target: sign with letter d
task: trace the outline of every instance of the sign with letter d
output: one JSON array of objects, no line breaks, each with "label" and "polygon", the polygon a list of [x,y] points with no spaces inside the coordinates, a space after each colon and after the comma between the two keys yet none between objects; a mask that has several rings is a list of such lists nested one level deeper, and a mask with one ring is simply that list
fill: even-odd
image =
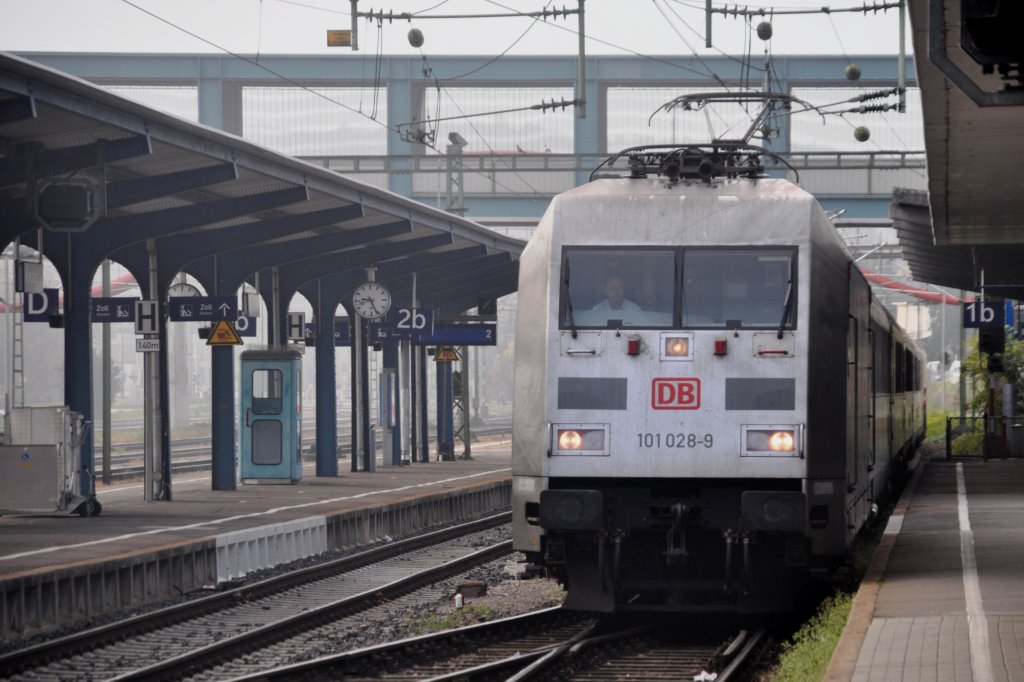
[{"label": "sign with letter d", "polygon": [[51,314],[59,313],[59,290],[55,288],[45,288],[42,293],[24,293],[23,322],[48,322]]}]

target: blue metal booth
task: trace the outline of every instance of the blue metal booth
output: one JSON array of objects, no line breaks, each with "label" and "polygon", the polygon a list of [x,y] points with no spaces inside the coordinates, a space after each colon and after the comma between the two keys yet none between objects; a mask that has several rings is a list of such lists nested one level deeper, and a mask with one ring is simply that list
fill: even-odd
[{"label": "blue metal booth", "polygon": [[239,432],[240,436],[239,470],[241,482],[246,483],[296,483],[302,479],[302,453],[301,356],[297,350],[250,350],[240,354],[241,379]]}]

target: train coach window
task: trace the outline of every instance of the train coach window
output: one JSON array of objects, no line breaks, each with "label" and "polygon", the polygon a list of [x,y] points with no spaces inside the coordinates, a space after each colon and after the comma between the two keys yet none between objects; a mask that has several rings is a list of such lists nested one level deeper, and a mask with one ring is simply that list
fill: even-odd
[{"label": "train coach window", "polygon": [[682,316],[683,327],[700,328],[761,328],[765,329],[794,328],[796,318],[796,251],[792,248],[763,249],[759,248],[687,248],[683,255]]},{"label": "train coach window", "polygon": [[563,256],[561,283],[560,328],[608,328],[627,327],[650,328],[669,328],[674,327],[676,254],[675,250],[630,249],[614,248],[567,248]]}]

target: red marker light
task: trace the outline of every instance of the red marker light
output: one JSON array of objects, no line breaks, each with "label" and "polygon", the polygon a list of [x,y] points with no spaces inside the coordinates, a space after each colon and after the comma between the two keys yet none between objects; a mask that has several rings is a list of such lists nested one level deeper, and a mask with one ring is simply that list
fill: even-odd
[{"label": "red marker light", "polygon": [[715,339],[714,344],[714,355],[719,356],[725,356],[727,353],[727,339]]},{"label": "red marker light", "polygon": [[640,353],[640,338],[632,338],[628,340],[628,344],[627,349],[628,355],[634,356]]}]

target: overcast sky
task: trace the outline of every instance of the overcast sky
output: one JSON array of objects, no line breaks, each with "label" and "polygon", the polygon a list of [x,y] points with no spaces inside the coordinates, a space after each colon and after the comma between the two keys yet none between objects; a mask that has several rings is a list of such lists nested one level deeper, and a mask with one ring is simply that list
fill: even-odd
[{"label": "overcast sky", "polygon": [[[350,0],[129,0],[57,0],[0,0],[0,49],[10,51],[153,52],[218,52],[224,49],[245,54],[352,53],[348,48],[326,48],[326,30],[351,28]],[[587,52],[593,54],[685,55],[690,54],[744,53],[750,32],[743,20],[714,14],[712,33],[716,50],[704,48],[704,0],[589,0],[586,5]],[[496,19],[416,19],[378,25],[359,20],[360,46],[365,53],[418,54],[406,41],[410,27],[424,32],[424,55],[473,54],[574,54],[577,50],[577,18],[542,21],[519,17]],[[780,4],[761,1],[748,6],[781,9],[832,7],[832,15],[775,16],[771,49],[776,54],[895,54],[898,50],[898,16],[895,10],[875,14],[835,13],[837,9],[862,6],[864,0],[784,0]],[[577,7],[573,0],[394,0],[360,0],[359,11],[382,9],[428,15],[497,14]],[[764,44],[754,36],[753,52],[762,54]]]}]

